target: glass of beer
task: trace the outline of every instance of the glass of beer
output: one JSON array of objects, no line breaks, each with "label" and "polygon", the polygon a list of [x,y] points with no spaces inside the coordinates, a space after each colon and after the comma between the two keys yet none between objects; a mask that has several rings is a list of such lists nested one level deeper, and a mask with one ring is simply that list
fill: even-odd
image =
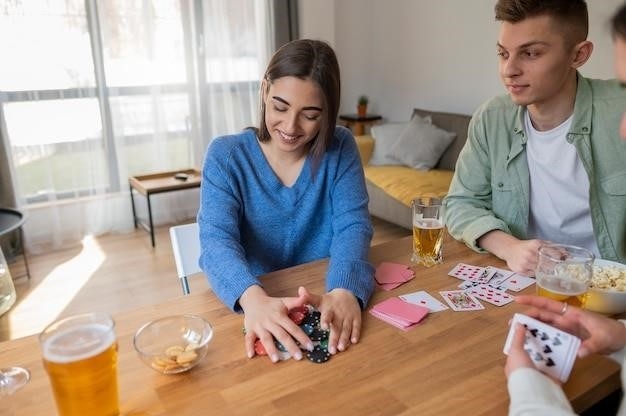
[{"label": "glass of beer", "polygon": [[580,307],[585,307],[588,288],[592,278],[592,269],[595,256],[592,252],[584,248],[561,244],[547,244],[540,247],[538,263],[536,270],[536,280],[537,294],[546,297]]},{"label": "glass of beer", "polygon": [[110,316],[100,313],[87,313],[58,320],[46,327],[39,337],[42,350],[43,362],[51,383],[58,411],[61,416],[111,416],[119,414],[119,405],[117,371],[117,343],[114,331],[114,322]]},{"label": "glass of beer", "polygon": [[442,249],[444,230],[442,211],[442,199],[434,197],[419,197],[412,201],[413,250],[412,261],[427,267],[442,263]]}]

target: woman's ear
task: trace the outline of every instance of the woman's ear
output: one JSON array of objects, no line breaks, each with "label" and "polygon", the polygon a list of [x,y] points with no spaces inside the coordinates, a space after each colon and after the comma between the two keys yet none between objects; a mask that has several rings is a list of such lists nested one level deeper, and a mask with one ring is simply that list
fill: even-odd
[{"label": "woman's ear", "polygon": [[576,44],[573,51],[574,55],[573,58],[572,67],[576,69],[580,67],[587,62],[590,57],[593,50],[593,42],[586,40]]}]

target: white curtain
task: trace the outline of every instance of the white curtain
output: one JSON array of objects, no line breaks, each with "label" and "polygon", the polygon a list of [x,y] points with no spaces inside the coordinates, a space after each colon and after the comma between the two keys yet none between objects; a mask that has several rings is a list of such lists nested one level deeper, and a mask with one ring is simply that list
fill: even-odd
[{"label": "white curtain", "polygon": [[[211,139],[219,135],[238,131],[256,123],[259,80],[273,47],[271,21],[272,3],[264,0],[62,0],[54,1],[0,0],[0,97],[6,135],[0,135],[9,156],[18,204],[29,216],[25,225],[28,249],[34,252],[77,244],[85,235],[130,231],[133,227],[128,184],[128,176],[201,167],[203,154]],[[152,199],[154,222],[159,225],[194,217],[199,207],[197,190],[155,195]],[[145,199],[135,197],[139,215],[146,218]]]}]

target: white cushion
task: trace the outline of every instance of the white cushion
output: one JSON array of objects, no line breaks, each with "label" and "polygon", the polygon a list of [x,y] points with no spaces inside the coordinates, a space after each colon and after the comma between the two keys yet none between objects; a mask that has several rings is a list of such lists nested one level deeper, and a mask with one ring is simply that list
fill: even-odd
[{"label": "white cushion", "polygon": [[[410,122],[390,122],[388,123],[378,124],[371,127],[371,135],[374,139],[374,148],[371,157],[369,161],[369,165],[377,166],[380,165],[402,165],[402,162],[388,156],[389,151],[399,138],[403,131],[409,126]],[[431,123],[431,120],[430,116],[423,118],[416,115],[414,117],[426,123]]]},{"label": "white cushion", "polygon": [[456,137],[456,133],[449,132],[438,127],[431,123],[424,122],[420,117],[414,117],[400,134],[398,138],[389,149],[386,155],[387,158],[418,170],[429,170],[435,166],[443,153]]}]

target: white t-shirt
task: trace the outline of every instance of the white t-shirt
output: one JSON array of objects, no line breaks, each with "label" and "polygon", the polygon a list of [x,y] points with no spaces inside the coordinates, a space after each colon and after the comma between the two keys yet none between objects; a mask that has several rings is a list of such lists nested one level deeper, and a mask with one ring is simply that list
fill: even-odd
[{"label": "white t-shirt", "polygon": [[525,111],[525,126],[528,137],[527,146],[527,158],[530,175],[530,204],[528,237],[584,247],[590,250],[598,256],[599,252],[593,231],[589,203],[589,180],[586,172],[573,144],[567,142],[566,138],[572,122],[573,115],[560,125],[549,131],[538,131],[533,127],[528,111]]}]

